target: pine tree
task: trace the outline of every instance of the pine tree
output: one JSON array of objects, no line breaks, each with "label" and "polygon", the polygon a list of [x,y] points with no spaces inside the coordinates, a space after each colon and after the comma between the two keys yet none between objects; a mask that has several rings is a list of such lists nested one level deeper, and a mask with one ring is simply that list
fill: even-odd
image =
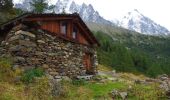
[{"label": "pine tree", "polygon": [[47,8],[48,10],[48,5],[47,0],[32,0],[32,2],[30,2],[30,4],[33,8],[33,12],[38,13],[43,13]]}]

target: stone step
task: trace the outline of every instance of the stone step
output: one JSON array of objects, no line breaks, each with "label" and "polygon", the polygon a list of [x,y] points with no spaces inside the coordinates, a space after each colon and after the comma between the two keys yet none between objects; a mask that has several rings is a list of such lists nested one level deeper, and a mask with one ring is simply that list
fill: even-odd
[{"label": "stone step", "polygon": [[86,75],[82,76],[77,76],[78,79],[83,79],[88,80],[93,79],[91,78],[95,75]]}]

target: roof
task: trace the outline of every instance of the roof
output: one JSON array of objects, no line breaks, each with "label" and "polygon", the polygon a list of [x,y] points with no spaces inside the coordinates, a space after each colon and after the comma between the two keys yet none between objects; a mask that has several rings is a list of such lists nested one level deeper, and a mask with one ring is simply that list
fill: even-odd
[{"label": "roof", "polygon": [[3,31],[4,28],[8,28],[8,26],[14,26],[16,22],[21,21],[21,22],[26,20],[29,21],[26,19],[33,18],[37,18],[41,17],[39,18],[46,17],[52,17],[54,18],[57,17],[55,18],[59,17],[72,18],[70,17],[75,18],[77,18],[80,22],[83,27],[83,30],[84,28],[87,32],[87,33],[94,42],[95,43],[99,46],[100,45],[98,41],[96,39],[93,34],[81,18],[78,13],[68,14],[57,14],[51,13],[39,14],[29,13],[25,13],[21,15],[10,20],[6,22],[1,24],[0,27],[0,31]]}]

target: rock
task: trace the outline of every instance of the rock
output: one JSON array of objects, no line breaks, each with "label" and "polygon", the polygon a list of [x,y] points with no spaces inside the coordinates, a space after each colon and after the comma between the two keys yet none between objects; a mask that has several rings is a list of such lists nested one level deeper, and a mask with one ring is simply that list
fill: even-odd
[{"label": "rock", "polygon": [[59,73],[57,72],[50,72],[49,74],[53,76],[59,75]]},{"label": "rock", "polygon": [[113,82],[118,81],[118,79],[114,77],[112,77],[110,78],[107,79]]},{"label": "rock", "polygon": [[86,75],[84,76],[77,76],[77,79],[83,79],[88,80],[92,79],[93,75]]},{"label": "rock", "polygon": [[168,80],[168,75],[164,74],[163,75],[159,75],[157,78],[161,80],[161,81]]},{"label": "rock", "polygon": [[1,46],[5,46],[6,42],[4,41],[2,41],[1,44]]},{"label": "rock", "polygon": [[53,80],[54,79],[53,76],[52,76],[48,74],[46,76],[49,78],[47,79]]},{"label": "rock", "polygon": [[72,80],[67,76],[62,76],[62,78],[63,80],[71,82]]},{"label": "rock", "polygon": [[116,74],[116,70],[112,70],[112,73],[115,74]]},{"label": "rock", "polygon": [[35,55],[40,56],[44,55],[44,53],[42,52],[37,51],[36,50]]},{"label": "rock", "polygon": [[16,35],[11,37],[7,40],[10,42],[17,40],[21,39],[20,38],[20,35]]},{"label": "rock", "polygon": [[122,100],[126,100],[128,95],[128,93],[126,92],[119,92],[119,91],[114,89],[113,91],[112,89],[111,95],[113,100],[117,98],[117,97],[121,97]]},{"label": "rock", "polygon": [[122,99],[123,100],[127,99],[128,93],[126,92],[121,92],[119,93]]},{"label": "rock", "polygon": [[58,79],[62,79],[62,77],[60,76],[56,76],[53,78]]},{"label": "rock", "polygon": [[48,69],[50,67],[46,64],[44,64],[42,66],[44,69]]},{"label": "rock", "polygon": [[35,35],[29,32],[25,31],[22,31],[21,29],[20,34],[21,34],[34,38],[35,38]]},{"label": "rock", "polygon": [[19,45],[17,45],[9,47],[9,51],[12,51],[10,52],[15,51],[20,51],[23,47]]},{"label": "rock", "polygon": [[45,42],[42,40],[37,40],[38,43],[44,44]]},{"label": "rock", "polygon": [[163,81],[160,85],[159,87],[162,89],[164,89],[166,91],[170,90],[170,85],[167,81]]},{"label": "rock", "polygon": [[47,53],[48,56],[57,56],[59,54],[57,53]]},{"label": "rock", "polygon": [[119,96],[119,92],[118,91],[114,89],[114,90],[111,91],[111,96],[113,99],[113,100],[117,97]]},{"label": "rock", "polygon": [[34,42],[26,40],[19,40],[19,44],[24,46],[31,47],[36,47],[37,46]]},{"label": "rock", "polygon": [[14,60],[16,62],[20,62],[24,63],[26,61],[24,57],[15,57]]},{"label": "rock", "polygon": [[21,66],[17,65],[13,65],[12,69],[13,68],[15,70],[19,68]]}]

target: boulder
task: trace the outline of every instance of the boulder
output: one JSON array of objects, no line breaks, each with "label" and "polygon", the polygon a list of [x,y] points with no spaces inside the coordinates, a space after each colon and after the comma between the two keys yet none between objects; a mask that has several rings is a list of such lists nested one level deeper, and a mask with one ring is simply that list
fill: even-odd
[{"label": "boulder", "polygon": [[122,100],[126,100],[128,95],[128,93],[126,92],[120,92],[117,90],[113,89],[111,93],[111,95],[113,100],[117,98],[118,97],[122,98],[120,99]]},{"label": "boulder", "polygon": [[120,92],[120,94],[119,92],[120,96],[122,99],[123,100],[127,99],[128,93],[126,92]]}]

